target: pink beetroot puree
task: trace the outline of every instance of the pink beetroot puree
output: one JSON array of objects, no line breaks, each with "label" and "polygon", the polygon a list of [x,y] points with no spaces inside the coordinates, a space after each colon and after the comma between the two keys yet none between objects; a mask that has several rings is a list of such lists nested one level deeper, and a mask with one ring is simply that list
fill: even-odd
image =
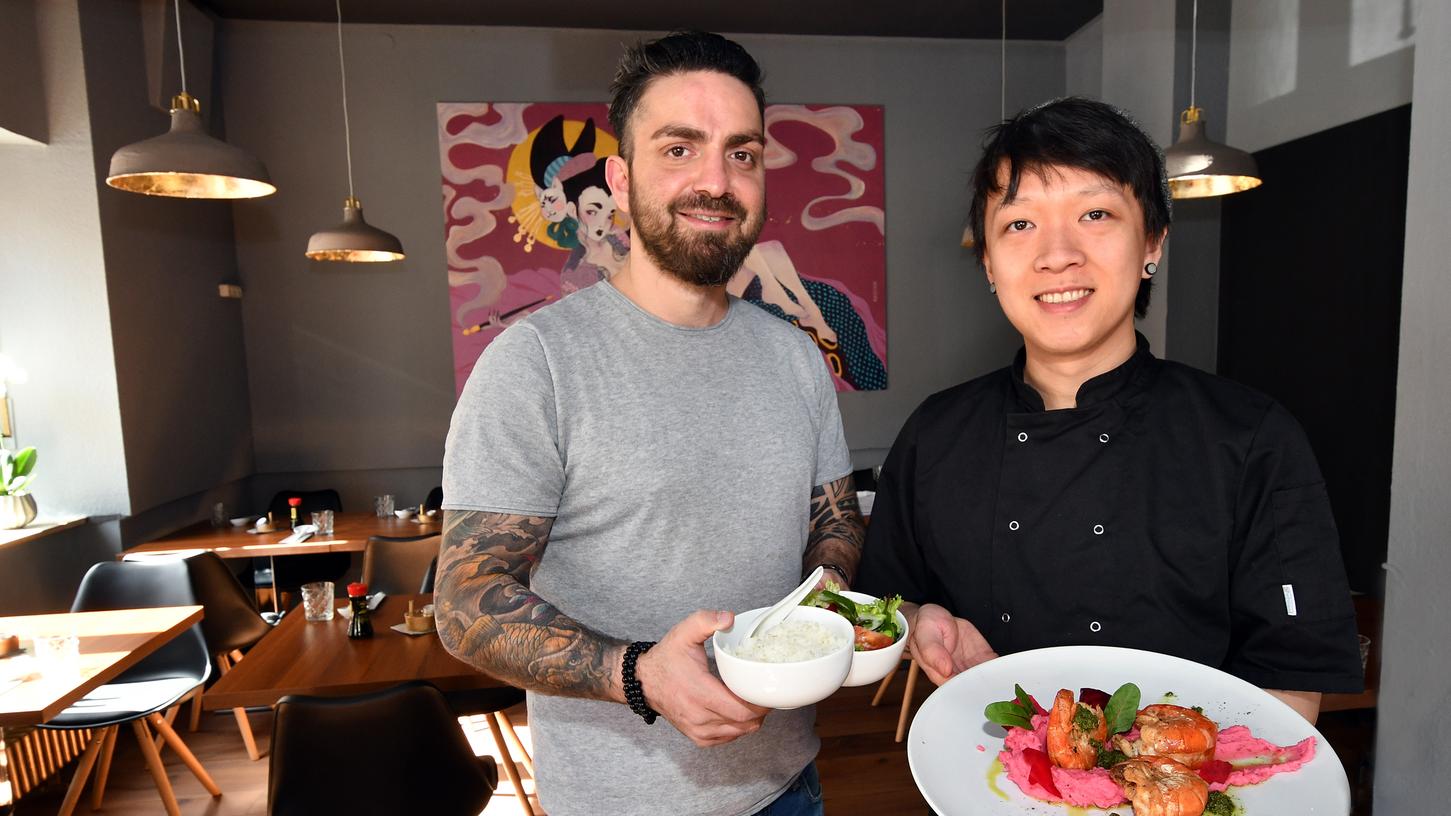
[{"label": "pink beetroot puree", "polygon": [[[1003,749],[998,757],[1010,779],[1026,794],[1039,800],[1085,807],[1111,808],[1128,801],[1105,769],[1075,770],[1053,767],[1050,773],[1060,795],[1055,796],[1043,787],[1030,781],[1030,765],[1023,751],[1030,749],[1046,751],[1047,715],[1035,715],[1032,720],[1033,731],[1008,727]],[[1315,756],[1315,739],[1311,736],[1292,746],[1283,747],[1255,737],[1246,726],[1238,725],[1220,730],[1216,746],[1215,759],[1238,765],[1260,759],[1273,759],[1274,764],[1260,764],[1237,767],[1230,774],[1227,782],[1211,783],[1210,790],[1222,791],[1231,786],[1244,786],[1261,782],[1276,774],[1293,772]]]},{"label": "pink beetroot puree", "polygon": [[1276,774],[1293,772],[1314,757],[1316,745],[1315,737],[1308,737],[1292,746],[1282,747],[1255,737],[1246,726],[1238,725],[1220,730],[1216,744],[1215,758],[1235,765],[1261,758],[1268,759],[1273,758],[1274,764],[1261,764],[1238,767],[1230,773],[1227,783],[1214,783],[1210,785],[1211,790],[1221,791],[1230,786],[1244,786],[1261,782]]},{"label": "pink beetroot puree", "polygon": [[1009,778],[1027,795],[1047,802],[1061,802],[1084,807],[1111,808],[1127,801],[1119,787],[1104,769],[1076,770],[1053,767],[1051,771],[1052,778],[1061,796],[1056,797],[1041,786],[1032,783],[1029,778],[1029,764],[1022,751],[1030,748],[1046,752],[1047,715],[1035,715],[1032,720],[1034,728],[1032,732],[1018,728],[1008,728],[1004,749],[998,756]]}]

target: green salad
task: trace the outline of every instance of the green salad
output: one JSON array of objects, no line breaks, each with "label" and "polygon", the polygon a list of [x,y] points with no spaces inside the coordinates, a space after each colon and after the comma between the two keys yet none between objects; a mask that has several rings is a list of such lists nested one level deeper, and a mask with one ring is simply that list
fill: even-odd
[{"label": "green salad", "polygon": [[855,631],[854,645],[855,651],[869,651],[886,647],[897,641],[902,633],[895,618],[903,599],[898,595],[866,602],[856,602],[841,594],[839,585],[828,580],[824,588],[814,591],[803,600],[802,605],[822,608],[839,613],[852,623]]}]

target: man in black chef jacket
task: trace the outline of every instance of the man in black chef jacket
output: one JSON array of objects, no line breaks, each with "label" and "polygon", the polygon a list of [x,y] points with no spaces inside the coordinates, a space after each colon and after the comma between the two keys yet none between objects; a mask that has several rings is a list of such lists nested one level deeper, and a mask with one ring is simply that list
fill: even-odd
[{"label": "man in black chef jacket", "polygon": [[1025,344],[1011,366],[929,397],[904,425],[882,469],[857,589],[919,601],[910,642],[914,656],[935,684],[995,655],[1055,645],[1115,645],[1172,654],[1229,672],[1270,691],[1313,722],[1322,692],[1354,692],[1363,687],[1354,615],[1325,486],[1307,439],[1294,418],[1271,398],[1243,386],[1154,356],[1132,321],[1144,314],[1171,217],[1162,156],[1146,135],[1120,112],[1099,102],[1068,97],[1027,111],[991,130],[974,177],[972,226],[989,288]]}]

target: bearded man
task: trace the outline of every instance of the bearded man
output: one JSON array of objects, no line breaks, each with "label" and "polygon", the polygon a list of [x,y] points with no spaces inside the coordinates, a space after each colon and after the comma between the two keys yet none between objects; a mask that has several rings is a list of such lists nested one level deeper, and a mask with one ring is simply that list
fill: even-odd
[{"label": "bearded man", "polygon": [[633,250],[621,272],[535,313],[502,333],[480,358],[454,412],[444,463],[445,530],[438,572],[439,637],[455,656],[527,692],[540,802],[550,814],[821,814],[813,708],[771,712],[738,699],[711,672],[703,643],[737,612],[774,603],[818,565],[849,586],[864,536],[833,385],[820,355],[802,331],[728,294],[725,286],[749,253],[765,223],[764,102],[759,65],[739,45],[714,34],[688,32],[637,45],[626,53],[613,84],[610,117],[622,154],[608,159],[607,178],[616,205],[631,216]]}]

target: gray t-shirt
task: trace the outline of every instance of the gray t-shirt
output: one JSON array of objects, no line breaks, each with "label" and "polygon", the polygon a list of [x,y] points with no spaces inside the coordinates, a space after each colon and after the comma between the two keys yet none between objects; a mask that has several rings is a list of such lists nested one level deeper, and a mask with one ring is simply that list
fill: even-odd
[{"label": "gray t-shirt", "polygon": [[[674,326],[644,311],[605,281],[540,310],[496,338],[479,360],[458,402],[448,438],[443,482],[446,508],[556,517],[548,544],[530,579],[531,590],[586,626],[624,641],[656,640],[697,608],[743,611],[773,603],[799,582],[809,523],[809,491],[851,472],[834,388],[820,355],[802,331],[734,297],[725,319],[707,329]],[[541,804],[552,816],[579,814],[749,814],[773,800],[818,751],[813,708],[770,712],[759,732],[718,747],[698,748],[663,719],[648,727],[625,705],[530,693],[529,710]]]}]

